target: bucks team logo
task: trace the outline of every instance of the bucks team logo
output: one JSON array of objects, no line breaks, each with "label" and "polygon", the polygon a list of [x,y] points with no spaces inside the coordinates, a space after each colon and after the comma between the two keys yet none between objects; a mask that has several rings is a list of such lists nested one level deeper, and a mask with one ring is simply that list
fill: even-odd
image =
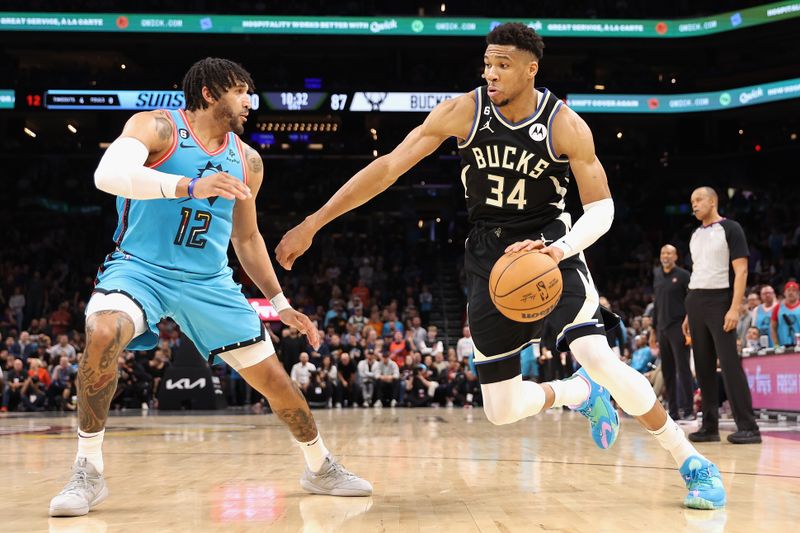
[{"label": "bucks team logo", "polygon": [[529,130],[529,135],[533,140],[538,142],[542,141],[547,138],[548,132],[547,127],[542,124],[533,124]]}]

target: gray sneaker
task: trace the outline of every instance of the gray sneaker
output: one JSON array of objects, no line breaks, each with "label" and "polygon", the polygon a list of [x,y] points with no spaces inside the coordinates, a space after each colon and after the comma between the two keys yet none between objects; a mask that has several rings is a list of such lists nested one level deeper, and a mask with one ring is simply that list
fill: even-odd
[{"label": "gray sneaker", "polygon": [[373,489],[372,485],[367,481],[348,471],[329,454],[318,473],[312,473],[306,465],[304,476],[300,480],[301,487],[308,492],[316,494],[339,496],[371,496]]},{"label": "gray sneaker", "polygon": [[88,460],[82,457],[75,462],[72,468],[72,476],[61,492],[50,501],[49,516],[82,516],[88,514],[89,510],[105,500],[109,494],[104,478]]}]

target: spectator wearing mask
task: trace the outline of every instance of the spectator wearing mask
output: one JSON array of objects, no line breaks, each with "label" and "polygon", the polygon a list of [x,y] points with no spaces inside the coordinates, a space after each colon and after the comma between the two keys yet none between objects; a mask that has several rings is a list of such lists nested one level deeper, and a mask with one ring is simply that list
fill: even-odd
[{"label": "spectator wearing mask", "polygon": [[774,347],[774,342],[772,336],[772,328],[771,323],[773,311],[779,305],[774,288],[769,285],[763,285],[759,292],[761,303],[756,307],[753,325],[759,329],[759,336],[765,337],[768,343],[768,347]]},{"label": "spectator wearing mask", "polygon": [[792,347],[797,344],[795,335],[800,333],[800,287],[796,281],[792,280],[785,284],[784,289],[784,298],[782,302],[774,308],[771,321],[772,334],[772,338],[774,345]]}]

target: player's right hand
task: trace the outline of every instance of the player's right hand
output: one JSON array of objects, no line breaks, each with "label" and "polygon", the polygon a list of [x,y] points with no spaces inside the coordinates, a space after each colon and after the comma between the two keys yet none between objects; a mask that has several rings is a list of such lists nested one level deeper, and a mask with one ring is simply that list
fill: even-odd
[{"label": "player's right hand", "polygon": [[251,197],[251,192],[249,187],[236,177],[224,172],[220,172],[207,176],[201,178],[196,181],[193,191],[193,197],[201,199],[219,196],[229,200],[239,199],[240,200],[245,200]]},{"label": "player's right hand", "polygon": [[293,264],[311,245],[315,232],[308,222],[304,221],[286,233],[283,237],[275,250],[276,259],[283,268],[287,270],[291,270]]}]

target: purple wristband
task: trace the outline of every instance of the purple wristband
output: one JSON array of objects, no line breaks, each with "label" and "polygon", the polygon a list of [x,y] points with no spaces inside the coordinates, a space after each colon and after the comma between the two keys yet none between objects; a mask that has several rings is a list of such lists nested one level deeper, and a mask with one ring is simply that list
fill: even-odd
[{"label": "purple wristband", "polygon": [[188,194],[190,198],[195,198],[195,197],[193,193],[196,183],[199,178],[195,178],[190,181],[190,182],[188,186]]}]

